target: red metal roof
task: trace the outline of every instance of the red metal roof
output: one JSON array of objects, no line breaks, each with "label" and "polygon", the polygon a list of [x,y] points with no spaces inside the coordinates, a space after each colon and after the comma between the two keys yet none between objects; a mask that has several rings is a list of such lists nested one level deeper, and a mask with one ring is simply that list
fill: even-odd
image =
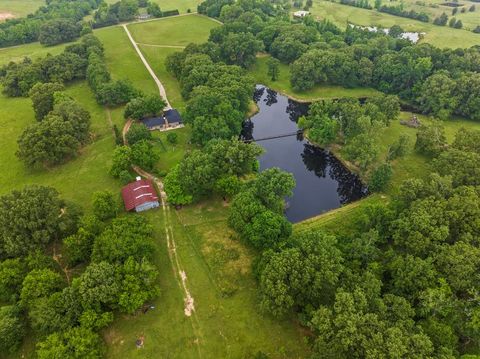
[{"label": "red metal roof", "polygon": [[152,182],[146,179],[142,179],[130,183],[122,188],[122,195],[124,202],[126,211],[130,211],[143,204],[149,202],[158,201],[158,197]]}]

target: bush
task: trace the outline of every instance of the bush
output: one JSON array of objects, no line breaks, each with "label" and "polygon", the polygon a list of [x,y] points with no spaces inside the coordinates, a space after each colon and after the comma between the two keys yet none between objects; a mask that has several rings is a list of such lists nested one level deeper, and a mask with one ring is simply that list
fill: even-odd
[{"label": "bush", "polygon": [[98,191],[93,194],[92,200],[93,204],[93,211],[96,217],[101,220],[105,220],[113,218],[116,216],[118,208],[117,203],[112,193],[108,191]]},{"label": "bush", "polygon": [[168,142],[173,145],[177,144],[178,142],[178,136],[177,134],[173,132],[169,132],[166,137]]},{"label": "bush", "polygon": [[392,166],[388,163],[384,163],[375,169],[372,173],[369,182],[369,189],[373,192],[383,191],[390,180],[393,174]]}]

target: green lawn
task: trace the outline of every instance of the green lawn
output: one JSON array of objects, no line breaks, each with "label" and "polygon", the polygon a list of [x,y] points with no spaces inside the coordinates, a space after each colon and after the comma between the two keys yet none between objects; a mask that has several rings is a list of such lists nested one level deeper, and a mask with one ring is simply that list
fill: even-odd
[{"label": "green lawn", "polygon": [[87,84],[83,82],[68,87],[67,93],[85,107],[90,113],[92,117],[92,130],[95,136],[92,143],[83,148],[79,156],[63,165],[58,166],[45,170],[31,170],[25,167],[23,163],[19,161],[15,155],[17,148],[17,139],[22,132],[24,128],[35,121],[30,99],[26,98],[7,98],[0,95],[0,137],[2,144],[0,148],[0,195],[15,189],[19,189],[28,184],[38,184],[52,186],[58,190],[64,198],[71,200],[80,205],[89,208],[91,196],[94,191],[109,189],[117,193],[121,185],[108,175],[108,171],[114,146],[114,139],[103,108],[97,105]]},{"label": "green lawn", "polygon": [[[426,32],[426,35],[422,41],[430,43],[435,46],[442,48],[447,48],[470,47],[476,45],[480,45],[480,35],[466,30],[454,29],[447,26],[437,26],[430,23],[424,23],[419,21],[378,12],[374,10],[368,10],[340,4],[322,0],[314,0],[312,8],[310,10],[313,15],[322,19],[326,18],[335,23],[343,29],[348,22],[364,26],[379,26],[388,28],[396,24],[408,31]],[[477,12],[473,14],[478,16]]]},{"label": "green lawn", "polygon": [[[185,317],[183,309],[184,305],[183,294],[171,269],[163,226],[165,217],[160,209],[145,214],[154,226],[158,250],[157,258],[160,269],[161,296],[154,302],[156,309],[134,317],[121,317],[104,333],[108,344],[107,358],[252,358],[259,350],[274,358],[303,358],[307,356],[308,350],[303,338],[304,332],[291,321],[283,321],[271,318],[260,313],[257,308],[256,285],[251,272],[252,253],[238,241],[232,239],[232,234],[225,222],[225,210],[221,201],[212,200],[202,204],[181,209],[177,212],[171,208],[171,219],[179,262],[187,277],[187,284],[195,303],[195,311],[192,317]],[[137,350],[134,344],[136,337],[145,335],[145,348]]]},{"label": "green lawn", "polygon": [[47,56],[47,54],[56,55],[60,54],[68,44],[63,44],[55,46],[50,47],[46,47],[37,42],[33,43],[27,44],[24,45],[4,48],[0,48],[0,64],[5,64],[11,62],[11,61],[16,62],[22,61],[26,56],[32,59],[36,59]]},{"label": "green lawn", "polygon": [[191,15],[187,16],[165,18],[159,20],[133,24],[128,26],[131,33],[137,43],[164,45],[185,46],[191,43],[200,43],[204,42],[208,39],[211,29],[219,26],[219,24],[209,18],[199,15]]},{"label": "green lawn", "polygon": [[137,88],[141,89],[144,93],[158,94],[158,89],[151,77],[138,56],[122,27],[114,26],[116,27],[109,27],[96,30],[95,34],[103,43],[105,50],[106,63],[112,75],[113,79],[126,79],[132,82]]},{"label": "green lawn", "polygon": [[278,79],[273,82],[267,72],[267,63],[269,55],[261,54],[263,55],[258,56],[255,64],[248,71],[257,83],[265,85],[274,90],[298,100],[303,101],[311,101],[321,99],[325,99],[347,97],[368,97],[379,93],[377,90],[369,88],[346,88],[339,86],[326,85],[318,86],[310,90],[301,92],[293,90],[290,84],[290,71],[288,65],[280,64],[280,71]]},{"label": "green lawn", "polygon": [[10,13],[15,17],[22,17],[34,12],[41,6],[45,6],[46,2],[45,0],[0,0],[0,14],[6,13]]},{"label": "green lawn", "polygon": [[[167,172],[174,166],[179,163],[184,156],[185,152],[192,146],[189,143],[191,132],[191,127],[183,127],[183,128],[167,131],[153,131],[154,139],[158,141],[156,146],[160,151],[160,159],[156,168],[158,171]],[[174,145],[170,144],[167,140],[167,133],[175,133],[178,137],[178,143]]]}]

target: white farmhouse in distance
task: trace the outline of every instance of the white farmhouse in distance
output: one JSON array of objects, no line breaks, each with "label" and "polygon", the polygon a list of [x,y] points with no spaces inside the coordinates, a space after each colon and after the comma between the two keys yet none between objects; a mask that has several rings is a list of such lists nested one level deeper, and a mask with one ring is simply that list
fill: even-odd
[{"label": "white farmhouse in distance", "polygon": [[308,11],[300,10],[293,13],[294,18],[295,17],[298,18],[302,18],[310,14],[310,12]]}]

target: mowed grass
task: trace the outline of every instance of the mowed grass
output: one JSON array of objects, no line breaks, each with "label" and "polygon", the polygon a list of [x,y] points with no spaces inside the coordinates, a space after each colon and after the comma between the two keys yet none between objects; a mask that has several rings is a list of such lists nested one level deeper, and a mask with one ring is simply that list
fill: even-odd
[{"label": "mowed grass", "polygon": [[128,80],[137,88],[148,94],[158,94],[158,89],[147,70],[138,56],[123,28],[119,26],[109,27],[96,30],[94,33],[103,43],[105,50],[105,57],[108,68],[111,73],[113,79],[124,79]]},{"label": "mowed grass", "polygon": [[[186,152],[192,147],[189,143],[191,135],[191,129],[190,126],[168,131],[153,131],[153,136],[157,143],[156,147],[159,149],[160,159],[156,167],[157,170],[163,172],[167,172],[182,160]],[[177,144],[172,144],[167,141],[167,133],[173,133],[177,134]]]},{"label": "mowed grass", "polygon": [[0,48],[0,64],[5,64],[11,62],[18,62],[22,61],[26,56],[34,60],[39,58],[43,58],[49,54],[54,55],[58,55],[63,51],[65,47],[69,45],[68,43],[50,47],[46,47],[37,42],[23,45],[4,48]]},{"label": "mowed grass", "polygon": [[179,46],[185,46],[191,43],[200,43],[204,42],[208,39],[211,29],[220,26],[218,23],[207,17],[193,14],[194,15],[165,18],[159,20],[133,24],[128,26],[129,29],[136,42],[142,44],[168,45]]},{"label": "mowed grass", "polygon": [[267,73],[268,68],[267,63],[270,56],[263,54],[258,56],[256,62],[249,70],[250,75],[255,79],[256,83],[263,84],[276,91],[301,101],[311,101],[321,99],[327,99],[347,97],[368,97],[379,93],[377,90],[369,88],[345,88],[340,86],[326,85],[317,86],[310,90],[306,91],[295,91],[290,84],[290,73],[289,66],[285,64],[280,64],[278,80],[272,81],[270,76]]},{"label": "mowed grass", "polygon": [[346,27],[348,22],[359,25],[366,26],[376,26],[388,28],[394,25],[399,25],[406,31],[422,32],[426,33],[422,42],[426,42],[431,44],[440,48],[465,48],[480,44],[480,35],[463,29],[453,29],[447,26],[437,26],[430,23],[426,23],[406,18],[391,15],[372,10],[363,9],[331,2],[322,0],[314,0],[313,5],[310,10],[315,17],[322,19],[327,19],[333,22],[342,28]]},{"label": "mowed grass", "polygon": [[27,15],[36,11],[40,7],[46,5],[45,0],[0,0],[0,14],[5,13],[9,13],[16,17],[23,17]]},{"label": "mowed grass", "polygon": [[[137,316],[120,318],[106,331],[104,336],[109,344],[107,358],[253,358],[258,351],[268,354],[270,358],[304,358],[308,356],[308,349],[303,338],[305,334],[299,326],[288,320],[277,320],[261,313],[257,305],[257,288],[251,272],[251,264],[254,253],[236,240],[225,222],[225,209],[222,201],[212,200],[199,205],[190,206],[177,211],[171,209],[171,220],[179,263],[187,278],[187,286],[194,300],[195,311],[191,318],[184,315],[184,296],[179,283],[178,273],[173,273],[170,265],[164,228],[164,214],[160,209],[145,214],[154,226],[158,250],[157,259],[160,269],[161,296],[153,303],[155,309]],[[135,339],[141,335],[145,335],[145,346],[142,350],[135,349]]]},{"label": "mowed grass", "polygon": [[27,185],[35,184],[51,186],[57,189],[63,198],[70,200],[88,209],[90,205],[92,193],[101,190],[110,190],[117,194],[121,185],[108,174],[111,161],[111,153],[114,148],[114,139],[103,108],[97,105],[92,93],[85,82],[79,82],[68,87],[66,93],[72,97],[91,113],[93,141],[82,149],[80,155],[64,164],[47,169],[32,170],[26,167],[15,155],[17,148],[17,139],[27,126],[36,122],[29,98],[7,98],[1,94],[0,99],[0,137],[2,145],[0,149],[0,195],[7,193],[14,189],[20,189]]}]

